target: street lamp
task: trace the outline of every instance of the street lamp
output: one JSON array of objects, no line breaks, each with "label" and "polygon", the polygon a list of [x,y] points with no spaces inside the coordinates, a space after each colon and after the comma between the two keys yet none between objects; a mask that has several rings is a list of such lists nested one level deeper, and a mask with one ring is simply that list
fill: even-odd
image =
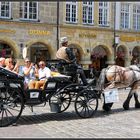
[{"label": "street lamp", "polygon": [[57,0],[57,51],[59,48],[59,0]]}]

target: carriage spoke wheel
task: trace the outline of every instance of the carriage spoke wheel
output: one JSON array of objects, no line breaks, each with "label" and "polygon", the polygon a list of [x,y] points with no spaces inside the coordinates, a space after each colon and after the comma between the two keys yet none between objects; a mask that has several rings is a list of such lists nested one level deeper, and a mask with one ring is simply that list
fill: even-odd
[{"label": "carriage spoke wheel", "polygon": [[11,125],[17,121],[21,114],[23,109],[24,104],[23,99],[23,97],[21,91],[17,89],[15,89],[8,87],[3,87],[5,88],[0,88],[0,127],[3,127]]},{"label": "carriage spoke wheel", "polygon": [[60,109],[57,113],[59,113],[63,112],[68,109],[68,108],[70,105],[71,101],[71,97],[69,93],[61,92],[61,93],[53,95],[50,99],[49,101],[49,105],[52,103],[57,103],[59,105]]},{"label": "carriage spoke wheel", "polygon": [[82,92],[78,93],[76,98],[75,101],[75,105],[74,103],[76,113],[81,117],[84,118],[88,118],[93,116],[97,110],[98,106],[98,99],[96,95],[95,96],[95,91],[91,91],[83,90]]}]

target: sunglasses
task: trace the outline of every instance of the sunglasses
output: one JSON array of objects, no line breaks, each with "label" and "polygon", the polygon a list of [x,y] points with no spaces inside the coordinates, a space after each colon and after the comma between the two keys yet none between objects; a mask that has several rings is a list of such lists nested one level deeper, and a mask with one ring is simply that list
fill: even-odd
[{"label": "sunglasses", "polygon": [[39,66],[44,66],[44,64],[39,64]]},{"label": "sunglasses", "polygon": [[25,61],[25,63],[29,63],[31,61]]}]

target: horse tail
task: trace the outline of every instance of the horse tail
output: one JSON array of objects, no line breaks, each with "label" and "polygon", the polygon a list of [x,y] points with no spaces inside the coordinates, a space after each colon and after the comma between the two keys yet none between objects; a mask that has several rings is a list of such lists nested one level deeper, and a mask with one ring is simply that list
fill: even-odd
[{"label": "horse tail", "polygon": [[102,69],[102,70],[97,81],[96,86],[97,89],[100,90],[104,89],[105,80],[106,74],[106,68]]}]

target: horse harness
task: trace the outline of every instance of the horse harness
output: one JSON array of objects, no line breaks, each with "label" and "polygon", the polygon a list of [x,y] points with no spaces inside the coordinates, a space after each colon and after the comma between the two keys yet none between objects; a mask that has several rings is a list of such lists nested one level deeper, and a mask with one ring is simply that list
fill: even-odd
[{"label": "horse harness", "polygon": [[[115,71],[116,72],[112,72],[116,74],[113,76],[114,80],[115,81],[117,74],[119,75],[120,79],[120,80],[123,84],[125,80],[125,74],[126,70],[119,69],[116,65],[115,68],[116,66]],[[126,69],[129,70],[127,71],[132,70],[134,76],[133,77],[133,82],[132,83],[136,81],[136,75],[134,71],[137,71],[131,68]],[[105,72],[107,72],[108,69],[112,67],[113,66],[109,66],[107,67]],[[140,72],[140,71],[139,70],[139,72]]]}]

